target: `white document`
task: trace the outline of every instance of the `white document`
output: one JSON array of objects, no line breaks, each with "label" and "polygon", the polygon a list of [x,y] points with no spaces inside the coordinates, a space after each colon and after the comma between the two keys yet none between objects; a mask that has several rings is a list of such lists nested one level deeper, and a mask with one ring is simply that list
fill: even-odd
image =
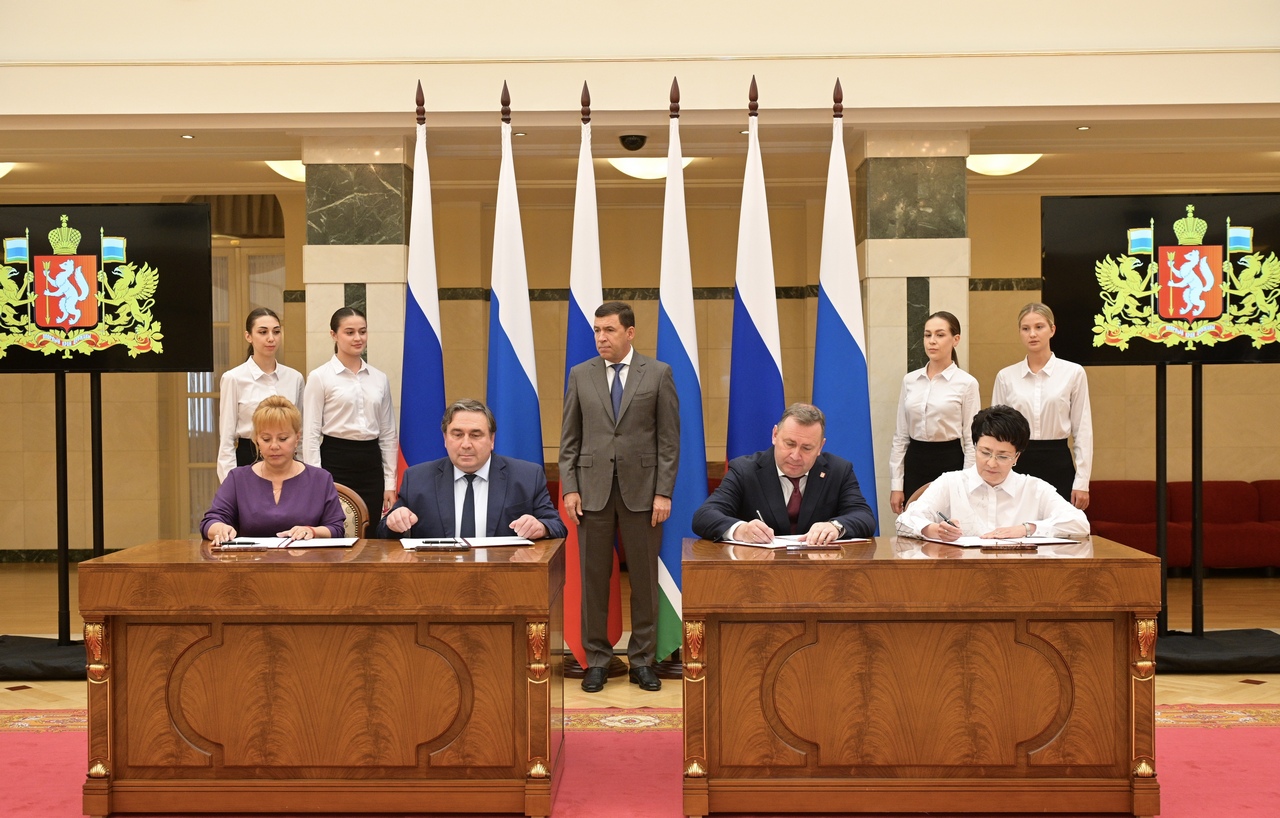
[{"label": "white document", "polygon": [[726,539],[721,541],[727,544],[748,546],[771,549],[790,549],[794,550],[815,549],[826,549],[840,544],[864,542],[870,542],[864,538],[842,538],[823,545],[812,545],[804,542],[801,535],[776,535],[770,543],[760,543],[750,542],[734,539]]},{"label": "white document", "polygon": [[532,545],[534,542],[528,539],[516,536],[497,536],[495,537],[476,537],[466,538],[465,541],[470,547],[479,549],[481,548],[515,546],[525,546]]},{"label": "white document", "polygon": [[1032,546],[1066,544],[1079,542],[1075,540],[1049,537],[1027,537],[998,539],[973,536],[964,536],[952,541],[924,537],[928,541],[968,548],[1015,544],[1020,545]]},{"label": "white document", "polygon": [[215,547],[225,550],[255,550],[285,548],[313,548],[346,547],[352,546],[358,538],[317,538],[306,540],[293,540],[287,537],[245,537],[241,536]]},{"label": "white document", "polygon": [[404,549],[408,551],[461,551],[470,550],[467,543],[463,538],[447,537],[439,538],[404,538],[400,540]]}]

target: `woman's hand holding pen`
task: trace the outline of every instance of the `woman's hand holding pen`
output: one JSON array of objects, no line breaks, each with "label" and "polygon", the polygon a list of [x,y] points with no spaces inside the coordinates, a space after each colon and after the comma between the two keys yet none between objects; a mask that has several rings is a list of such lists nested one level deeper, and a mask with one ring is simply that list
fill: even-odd
[{"label": "woman's hand holding pen", "polygon": [[950,520],[944,515],[938,514],[940,521],[924,527],[921,532],[926,538],[948,541],[954,541],[963,535],[962,529],[954,522]]}]

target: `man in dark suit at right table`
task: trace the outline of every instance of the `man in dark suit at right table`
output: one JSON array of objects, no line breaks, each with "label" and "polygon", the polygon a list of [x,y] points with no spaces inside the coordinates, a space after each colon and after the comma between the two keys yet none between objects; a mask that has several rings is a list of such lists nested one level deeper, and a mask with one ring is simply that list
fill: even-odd
[{"label": "man in dark suit at right table", "polygon": [[808,543],[821,545],[845,538],[871,536],[875,530],[875,519],[860,490],[850,461],[822,451],[825,440],[825,415],[813,405],[797,403],[787,408],[772,433],[772,448],[732,460],[721,484],[695,513],[692,527],[698,536],[712,541],[730,539],[742,542],[768,543],[777,535],[803,535]]}]

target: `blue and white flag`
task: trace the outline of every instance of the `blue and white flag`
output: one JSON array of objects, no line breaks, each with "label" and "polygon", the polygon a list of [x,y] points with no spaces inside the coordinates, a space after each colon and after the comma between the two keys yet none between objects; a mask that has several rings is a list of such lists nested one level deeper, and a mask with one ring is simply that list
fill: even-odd
[{"label": "blue and white flag", "polygon": [[497,421],[498,430],[494,450],[499,454],[541,464],[544,460],[528,283],[511,143],[512,127],[505,121],[501,127],[501,159],[495,218],[488,347],[487,402]]},{"label": "blue and white flag", "polygon": [[440,316],[430,181],[424,124],[417,124],[405,301],[405,326],[402,368],[398,475],[409,466],[440,458],[446,454],[439,426],[445,407],[445,394]]},{"label": "blue and white flag", "polygon": [[1232,226],[1228,225],[1227,232],[1227,253],[1250,253],[1253,249],[1253,227]]},{"label": "blue and white flag", "polygon": [[865,329],[862,305],[852,206],[842,132],[843,120],[838,117],[834,119],[832,150],[829,164],[820,261],[820,275],[815,347],[813,401],[826,415],[826,449],[850,460],[862,493],[875,513],[877,505]]},{"label": "blue and white flag", "polygon": [[1132,228],[1127,231],[1128,241],[1128,254],[1145,254],[1150,255],[1153,253],[1154,241],[1154,229],[1149,227],[1147,228]]},{"label": "blue and white flag", "polygon": [[127,239],[123,237],[106,236],[102,234],[101,243],[102,263],[127,263],[126,252]]},{"label": "blue and white flag", "polygon": [[706,453],[698,352],[678,117],[670,119],[670,136],[662,238],[657,358],[671,367],[679,403],[680,427],[680,455],[670,517],[664,524],[659,563],[660,594],[656,652],[657,659],[663,660],[682,646],[682,540],[693,536],[692,517],[707,497]]},{"label": "blue and white flag", "polygon": [[738,235],[734,300],[726,456],[728,460],[770,447],[772,429],[785,407],[775,281],[764,177],[757,128],[758,116],[749,116],[749,141]]},{"label": "blue and white flag", "polygon": [[29,242],[27,238],[21,237],[4,239],[4,264],[20,263],[29,265]]}]

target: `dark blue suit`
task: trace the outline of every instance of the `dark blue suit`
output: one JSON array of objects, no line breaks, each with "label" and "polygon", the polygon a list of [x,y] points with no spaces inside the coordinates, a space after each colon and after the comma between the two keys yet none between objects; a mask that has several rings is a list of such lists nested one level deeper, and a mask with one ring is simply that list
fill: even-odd
[{"label": "dark blue suit", "polygon": [[[482,536],[514,536],[509,524],[523,515],[530,514],[545,525],[550,538],[560,538],[566,536],[566,530],[550,498],[543,467],[533,463],[492,453],[489,474],[487,523]],[[386,527],[385,518],[378,524],[377,537],[382,538],[425,538],[455,536],[454,480],[453,463],[447,457],[414,466],[404,471],[395,508],[407,506],[419,519],[407,533],[392,532]]]},{"label": "dark blue suit", "polygon": [[[758,513],[776,534],[788,534],[790,527],[773,448],[732,460],[720,485],[696,512],[693,519],[693,531],[700,537],[711,540],[720,540],[735,522],[755,519]],[[835,455],[823,452],[818,456],[809,472],[799,511],[797,533],[807,533],[814,523],[835,520],[840,522],[845,537],[871,537],[875,530],[875,519],[860,490],[850,462]]]}]

